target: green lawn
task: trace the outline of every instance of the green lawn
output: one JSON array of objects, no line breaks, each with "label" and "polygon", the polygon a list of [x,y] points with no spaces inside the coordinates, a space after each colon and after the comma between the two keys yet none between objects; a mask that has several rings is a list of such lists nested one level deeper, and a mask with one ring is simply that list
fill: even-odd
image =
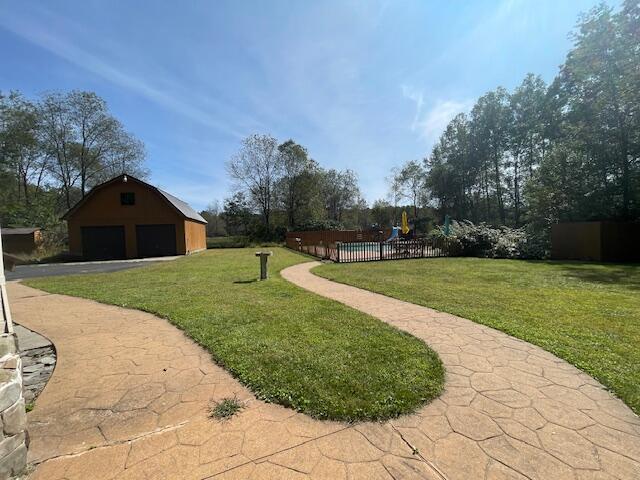
[{"label": "green lawn", "polygon": [[504,260],[465,258],[443,258],[351,264],[332,264],[315,268],[314,272],[324,277],[467,318],[503,331],[542,347],[589,373],[611,389],[633,409],[640,414],[640,265],[630,265]]},{"label": "green lawn", "polygon": [[[167,318],[210,351],[214,359],[230,371],[261,398],[289,406],[319,418],[347,420],[382,419],[412,411],[440,394],[445,373],[437,355],[421,341],[374,318],[301,289],[287,282],[276,273],[266,282],[255,282],[259,269],[254,249],[232,250],[215,250],[161,264],[113,273],[44,278],[25,281],[28,285],[51,292],[73,295],[151,312]],[[285,249],[273,247],[274,255],[270,261],[270,272],[277,272],[286,267],[309,259]]]}]

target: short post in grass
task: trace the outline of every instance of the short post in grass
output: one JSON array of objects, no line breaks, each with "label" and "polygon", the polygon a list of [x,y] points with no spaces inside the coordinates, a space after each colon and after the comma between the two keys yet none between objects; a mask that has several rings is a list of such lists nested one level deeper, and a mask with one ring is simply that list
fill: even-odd
[{"label": "short post in grass", "polygon": [[272,252],[268,251],[270,252],[256,252],[255,255],[260,258],[260,280],[266,280],[268,277],[268,272],[267,265],[268,257],[272,255]]}]

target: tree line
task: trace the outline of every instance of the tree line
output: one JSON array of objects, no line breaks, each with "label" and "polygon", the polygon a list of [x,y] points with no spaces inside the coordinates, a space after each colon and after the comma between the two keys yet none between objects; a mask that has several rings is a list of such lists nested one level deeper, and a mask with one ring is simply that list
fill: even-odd
[{"label": "tree line", "polygon": [[124,172],[144,178],[147,174],[144,167],[145,151],[143,143],[125,130],[122,124],[110,112],[105,101],[93,92],[79,91],[45,93],[35,99],[29,99],[16,90],[4,94],[0,93],[0,220],[3,226],[52,226],[59,223],[59,216],[85,195],[93,186]]},{"label": "tree line", "polygon": [[[239,150],[226,164],[227,173],[233,185],[233,195],[226,199],[222,208],[215,202],[203,214],[210,222],[209,230],[212,235],[224,233],[248,235],[260,238],[281,238],[286,230],[335,228],[339,226],[361,226],[363,220],[358,217],[358,211],[367,207],[359,188],[356,173],[349,169],[341,170],[322,168],[309,154],[306,148],[290,139],[281,143],[270,134],[253,134],[244,139]],[[221,220],[225,224],[222,230]]]},{"label": "tree line", "polygon": [[377,200],[369,207],[362,198],[354,171],[323,170],[309,155],[305,148],[291,140],[280,144],[271,136],[254,135],[245,140],[240,151],[226,166],[237,193],[215,209],[218,220],[224,220],[233,232],[249,232],[258,223],[260,232],[311,227],[325,228],[333,226],[356,228],[387,227],[398,222],[399,212],[406,208],[417,231],[425,232],[448,215],[455,219],[527,229],[537,235],[545,236],[551,224],[564,221],[610,220],[634,220],[640,217],[640,39],[640,3],[636,0],[626,0],[618,12],[603,4],[581,16],[572,35],[573,45],[557,75],[548,86],[540,76],[529,73],[512,92],[500,87],[481,96],[468,113],[460,113],[451,120],[431,151],[423,160],[412,160],[390,172],[388,198]]},{"label": "tree line", "polygon": [[[398,224],[400,212],[406,208],[417,231],[424,232],[448,215],[456,219],[517,227],[527,226],[530,231],[545,232],[553,222],[609,219],[632,220],[640,218],[640,5],[639,0],[626,0],[618,11],[602,4],[581,17],[572,35],[574,43],[556,77],[548,86],[540,77],[530,73],[512,92],[500,87],[481,96],[469,113],[461,113],[451,120],[430,153],[422,160],[412,160],[390,172],[388,198],[376,200],[370,207],[362,196],[355,171],[323,168],[304,147],[293,140],[279,141],[270,135],[251,135],[243,141],[239,150],[225,166],[233,185],[233,194],[221,203],[214,202],[203,214],[209,221],[209,235],[249,235],[262,238],[280,238],[285,230],[337,228],[378,228]],[[0,220],[3,226],[48,226],[95,185],[122,172],[145,178],[144,147],[110,112],[105,101],[90,91],[48,92],[32,100],[16,91],[0,94]]]},{"label": "tree line", "polygon": [[[598,6],[582,17],[572,35],[574,44],[555,79],[548,85],[538,76],[530,74],[512,92],[500,87],[481,96],[468,114],[460,113],[448,124],[431,153],[422,163],[411,162],[405,166],[421,170],[419,185],[440,214],[478,222],[519,227],[529,225],[541,232],[554,222],[600,220],[634,220],[640,217],[640,60],[640,3],[636,0],[626,0],[618,12],[605,5]],[[404,175],[395,175],[397,181]]]},{"label": "tree line", "polygon": [[[362,196],[356,173],[349,169],[340,170],[323,168],[318,162],[311,158],[306,148],[290,139],[281,143],[270,135],[255,134],[244,139],[238,152],[226,163],[227,171],[232,184],[232,194],[222,202],[214,201],[201,213],[208,222],[207,236],[243,235],[258,239],[281,240],[286,231],[338,229],[381,229],[397,225],[402,211],[416,209],[410,201],[415,197],[410,188],[415,182],[404,182],[395,190],[397,194],[394,202],[383,199],[377,200],[370,206]],[[420,215],[424,225],[431,224],[434,218],[432,208],[420,208]]]}]

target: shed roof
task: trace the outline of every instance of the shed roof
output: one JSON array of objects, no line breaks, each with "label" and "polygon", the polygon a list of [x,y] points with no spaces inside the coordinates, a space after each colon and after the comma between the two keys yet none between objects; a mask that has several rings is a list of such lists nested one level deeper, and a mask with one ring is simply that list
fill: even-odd
[{"label": "shed roof", "polygon": [[61,217],[66,219],[82,206],[96,191],[118,181],[126,181],[132,181],[138,183],[156,191],[162,197],[179,213],[186,218],[206,225],[207,221],[190,206],[185,202],[174,196],[148,183],[126,174],[122,174],[96,186],[89,191],[85,197],[78,202]]},{"label": "shed roof", "polygon": [[158,192],[162,195],[177,209],[187,218],[203,223],[207,223],[207,221],[199,214],[187,203],[163,190],[156,188]]},{"label": "shed roof", "polygon": [[32,234],[37,231],[42,230],[38,227],[26,227],[22,228],[2,228],[1,233],[2,231],[2,235],[23,235]]}]

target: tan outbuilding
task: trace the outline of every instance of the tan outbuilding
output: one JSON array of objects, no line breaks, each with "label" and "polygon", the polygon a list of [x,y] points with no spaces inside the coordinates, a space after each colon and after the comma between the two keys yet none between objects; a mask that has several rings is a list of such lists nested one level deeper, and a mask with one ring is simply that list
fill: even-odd
[{"label": "tan outbuilding", "polygon": [[38,228],[2,228],[2,239],[4,251],[8,253],[32,253],[39,247],[42,242],[42,231]]},{"label": "tan outbuilding", "polygon": [[123,174],[95,187],[80,201],[63,216],[68,225],[69,239],[69,249],[72,254],[95,260],[150,257],[188,254],[206,249],[206,220],[183,201],[156,187],[133,177]]}]

